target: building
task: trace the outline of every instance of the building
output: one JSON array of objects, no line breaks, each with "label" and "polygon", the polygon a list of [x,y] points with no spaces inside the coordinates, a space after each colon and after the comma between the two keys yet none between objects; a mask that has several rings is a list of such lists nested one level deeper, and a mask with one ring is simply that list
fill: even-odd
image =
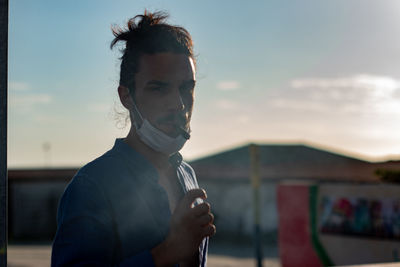
[{"label": "building", "polygon": [[[260,189],[261,215],[261,226],[264,242],[276,243],[278,226],[277,200],[277,185],[285,182],[308,183],[379,183],[379,177],[374,173],[378,169],[400,169],[400,161],[394,161],[378,163],[373,163],[334,153],[305,145],[291,145],[273,144],[269,145],[259,145],[260,173],[262,183]],[[216,218],[215,222],[218,230],[216,235],[224,239],[233,238],[239,241],[251,239],[254,230],[253,221],[253,192],[250,179],[250,159],[249,144],[234,149],[193,161],[191,165],[195,169],[201,187],[206,188],[208,195],[208,201],[212,204],[212,208]]]},{"label": "building", "polygon": [[8,171],[8,227],[9,239],[11,242],[16,241],[51,241],[57,228],[56,217],[58,202],[67,184],[76,172],[76,168],[72,169],[30,169],[14,170],[12,169]]},{"label": "building", "polygon": [[[373,163],[330,152],[305,145],[259,145],[260,159],[260,170],[262,182],[261,189],[261,226],[265,239],[275,243],[278,224],[276,201],[276,190],[277,184],[287,181],[293,181],[305,183],[309,182],[360,183],[379,183],[379,179],[374,173],[377,168],[400,169],[400,161]],[[206,189],[208,194],[208,200],[212,205],[218,231],[216,238],[250,239],[253,232],[252,188],[249,177],[250,168],[249,145],[240,147],[203,158],[190,162],[196,172],[200,186]],[[30,240],[52,240],[56,229],[56,212],[59,199],[63,192],[65,187],[78,169],[13,169],[8,171],[9,201],[9,241]]]}]

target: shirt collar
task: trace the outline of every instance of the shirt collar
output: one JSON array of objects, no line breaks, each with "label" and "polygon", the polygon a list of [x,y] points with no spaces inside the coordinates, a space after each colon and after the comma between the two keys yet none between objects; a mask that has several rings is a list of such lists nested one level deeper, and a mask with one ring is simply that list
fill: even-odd
[{"label": "shirt collar", "polygon": [[[123,152],[129,159],[136,160],[139,158],[147,164],[151,165],[152,168],[154,168],[153,164],[146,159],[145,157],[130,146],[121,138],[117,138],[114,145],[114,148],[118,150]],[[174,168],[178,168],[181,164],[183,159],[182,155],[178,152],[176,152],[169,157],[169,162]]]},{"label": "shirt collar", "polygon": [[169,162],[174,168],[178,168],[181,164],[183,159],[181,154],[179,152],[175,152],[177,153],[171,155],[169,158]]}]

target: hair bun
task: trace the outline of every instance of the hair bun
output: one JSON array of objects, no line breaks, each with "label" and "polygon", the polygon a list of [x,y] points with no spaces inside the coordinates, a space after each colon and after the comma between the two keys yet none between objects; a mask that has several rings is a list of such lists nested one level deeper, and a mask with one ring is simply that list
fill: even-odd
[{"label": "hair bun", "polygon": [[152,13],[145,10],[143,15],[136,16],[136,17],[140,17],[141,20],[140,21],[138,24],[138,28],[143,28],[143,29],[153,25],[159,24],[163,22],[168,18],[168,14],[164,12],[160,11],[159,11]]}]

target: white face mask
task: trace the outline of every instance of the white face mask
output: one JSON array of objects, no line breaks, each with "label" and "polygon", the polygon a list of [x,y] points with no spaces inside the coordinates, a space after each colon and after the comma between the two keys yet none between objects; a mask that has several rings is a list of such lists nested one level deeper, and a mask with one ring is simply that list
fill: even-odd
[{"label": "white face mask", "polygon": [[[133,115],[134,120],[133,123],[136,129],[136,131],[141,141],[156,151],[160,152],[164,154],[169,155],[173,154],[179,151],[184,145],[186,141],[190,138],[189,131],[187,131],[187,139],[181,134],[174,138],[169,136],[163,132],[152,125],[148,120],[143,118],[134,102],[133,109]],[[140,126],[137,120],[138,118],[142,122]]]}]

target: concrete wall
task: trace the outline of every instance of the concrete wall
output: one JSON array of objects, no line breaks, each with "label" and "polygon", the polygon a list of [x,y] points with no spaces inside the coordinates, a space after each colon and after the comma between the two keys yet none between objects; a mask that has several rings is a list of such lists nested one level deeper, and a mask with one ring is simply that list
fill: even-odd
[{"label": "concrete wall", "polygon": [[[12,182],[9,186],[9,232],[10,240],[51,240],[56,230],[56,214],[59,200],[68,182],[59,181],[49,182],[50,181],[30,182],[25,181],[23,182]],[[251,239],[253,235],[253,202],[252,189],[250,183],[235,181],[200,181],[200,186],[206,189],[208,196],[208,200],[212,206],[212,210],[215,215],[215,221],[217,228],[219,238],[226,238]],[[261,229],[264,235],[275,234],[277,230],[276,187],[276,183],[264,183],[261,187],[260,191],[261,203]]]},{"label": "concrete wall", "polygon": [[[215,216],[215,222],[217,229],[217,233],[216,237],[224,238],[233,237],[238,238],[251,239],[253,235],[254,214],[253,203],[253,192],[250,183],[239,181],[226,181],[204,180],[199,180],[200,187],[206,189],[209,201],[212,207],[212,211]],[[270,183],[264,182],[260,189],[261,211],[261,229],[264,235],[276,235],[278,224],[277,220],[276,197],[276,183],[272,182]]]},{"label": "concrete wall", "polygon": [[56,182],[36,182],[10,183],[9,188],[9,237],[11,241],[16,240],[51,240],[55,233],[57,227],[56,220],[56,215],[59,199],[63,192],[67,182]]}]

